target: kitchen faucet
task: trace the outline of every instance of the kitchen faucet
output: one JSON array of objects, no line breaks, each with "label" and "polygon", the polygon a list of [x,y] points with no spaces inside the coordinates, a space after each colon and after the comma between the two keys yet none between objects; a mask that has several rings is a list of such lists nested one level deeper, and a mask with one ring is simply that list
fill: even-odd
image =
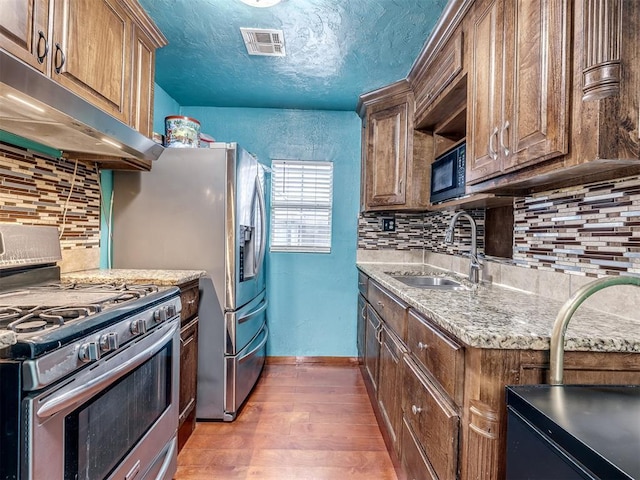
[{"label": "kitchen faucet", "polygon": [[479,284],[479,272],[482,267],[482,265],[478,259],[477,254],[477,249],[476,240],[477,230],[475,221],[472,216],[465,212],[462,211],[457,213],[453,216],[445,234],[445,243],[449,245],[453,245],[455,234],[455,225],[460,217],[466,218],[470,222],[472,231],[471,242],[471,248],[468,254],[470,259],[469,274],[469,280],[474,284]]},{"label": "kitchen faucet", "polygon": [[640,286],[640,277],[624,276],[612,276],[600,278],[587,284],[578,289],[565,303],[561,308],[555,320],[551,337],[550,354],[550,385],[561,385],[563,381],[564,345],[565,333],[570,320],[575,311],[585,300],[598,291],[605,288],[616,285],[631,285]]}]

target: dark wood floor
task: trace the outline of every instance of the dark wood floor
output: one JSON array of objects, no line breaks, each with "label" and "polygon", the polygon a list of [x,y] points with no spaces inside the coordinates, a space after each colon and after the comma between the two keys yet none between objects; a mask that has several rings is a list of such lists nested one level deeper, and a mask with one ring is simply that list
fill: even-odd
[{"label": "dark wood floor", "polygon": [[198,423],[194,432],[179,455],[176,480],[229,480],[244,479],[267,480],[405,480],[402,472],[396,470],[388,453],[365,388],[358,366],[305,365],[267,365],[260,380],[237,419],[232,423],[210,422]]}]

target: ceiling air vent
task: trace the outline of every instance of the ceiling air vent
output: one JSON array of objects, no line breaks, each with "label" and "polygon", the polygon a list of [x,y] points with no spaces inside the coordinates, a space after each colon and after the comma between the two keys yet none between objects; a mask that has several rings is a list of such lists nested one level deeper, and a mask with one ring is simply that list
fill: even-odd
[{"label": "ceiling air vent", "polygon": [[268,29],[242,28],[240,28],[248,53],[251,55],[274,56],[285,56],[284,36],[282,30]]}]

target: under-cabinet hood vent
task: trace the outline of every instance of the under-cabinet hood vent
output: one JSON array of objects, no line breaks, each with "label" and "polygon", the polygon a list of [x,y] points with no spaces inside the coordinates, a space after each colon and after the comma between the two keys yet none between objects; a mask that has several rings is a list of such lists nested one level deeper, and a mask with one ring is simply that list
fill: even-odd
[{"label": "under-cabinet hood vent", "polygon": [[249,55],[274,56],[285,56],[284,36],[282,30],[268,29],[263,29],[247,28],[241,27],[240,29]]},{"label": "under-cabinet hood vent", "polygon": [[113,159],[156,160],[165,149],[134,129],[99,109],[44,75],[4,52],[0,50],[0,129],[38,143],[69,154],[73,158],[73,153],[82,154],[75,157],[101,159],[106,158]]}]

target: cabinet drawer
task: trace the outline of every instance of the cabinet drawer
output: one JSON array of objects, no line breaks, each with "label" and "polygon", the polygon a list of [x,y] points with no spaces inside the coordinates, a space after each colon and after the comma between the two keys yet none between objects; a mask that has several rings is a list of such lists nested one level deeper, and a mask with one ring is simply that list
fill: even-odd
[{"label": "cabinet drawer", "polygon": [[451,84],[454,79],[463,69],[463,35],[462,30],[458,30],[458,32],[451,37],[442,49],[429,64],[429,65],[416,81],[415,94],[415,106],[416,117],[421,117],[438,96]]},{"label": "cabinet drawer", "polygon": [[420,365],[433,376],[446,392],[458,405],[462,405],[463,395],[464,369],[464,348],[429,324],[428,320],[411,309],[408,314],[407,341],[407,346]]},{"label": "cabinet drawer", "polygon": [[370,281],[368,288],[368,298],[370,303],[383,320],[394,332],[399,337],[404,341],[406,340],[406,313],[407,305],[385,291],[383,288],[373,281]]},{"label": "cabinet drawer", "polygon": [[360,293],[365,297],[367,297],[367,293],[368,277],[363,273],[359,271],[358,274],[358,288]]},{"label": "cabinet drawer", "polygon": [[182,306],[181,317],[181,325],[183,325],[198,312],[199,294],[199,285],[197,281],[192,284],[189,284],[182,288],[180,297]]},{"label": "cabinet drawer", "polygon": [[438,480],[438,478],[426,459],[418,442],[407,421],[403,416],[402,433],[402,463],[405,469],[407,480]]},{"label": "cabinet drawer", "polygon": [[440,393],[422,373],[410,358],[404,357],[404,366],[403,414],[426,455],[428,461],[440,479],[452,479],[457,478],[458,445],[459,439],[459,417],[454,407],[448,399]]}]

